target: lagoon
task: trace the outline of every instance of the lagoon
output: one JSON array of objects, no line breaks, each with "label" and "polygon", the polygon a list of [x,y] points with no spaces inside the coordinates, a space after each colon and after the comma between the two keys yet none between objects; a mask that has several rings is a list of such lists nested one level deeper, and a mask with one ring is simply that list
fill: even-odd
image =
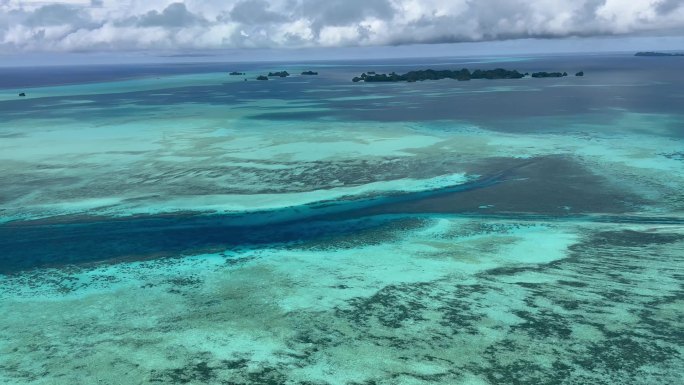
[{"label": "lagoon", "polygon": [[[684,114],[684,79],[675,60],[648,62],[626,55],[501,58],[447,58],[436,62],[420,59],[344,62],[207,64],[0,69],[0,236],[0,383],[17,384],[207,384],[533,384],[680,383],[683,374],[682,273],[684,266]],[[483,69],[506,68],[530,73],[544,71],[586,72],[584,77],[354,84],[349,80],[363,71],[404,72],[426,68],[457,69],[475,66]],[[293,75],[260,83],[254,77],[284,69]],[[246,71],[245,77],[227,75],[234,67]],[[313,69],[319,76],[296,75]]]}]

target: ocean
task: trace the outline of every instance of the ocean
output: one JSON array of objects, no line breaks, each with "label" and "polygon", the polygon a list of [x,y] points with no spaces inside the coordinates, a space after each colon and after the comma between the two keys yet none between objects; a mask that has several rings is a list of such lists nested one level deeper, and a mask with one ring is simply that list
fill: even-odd
[{"label": "ocean", "polygon": [[[677,384],[684,380],[684,60],[615,54],[318,62],[205,63],[17,68],[0,68],[0,384],[490,384]],[[399,73],[430,68],[568,72],[569,77],[384,83],[351,83],[361,72]],[[257,76],[285,69],[292,76],[257,82]],[[313,69],[318,75],[299,75]]]}]

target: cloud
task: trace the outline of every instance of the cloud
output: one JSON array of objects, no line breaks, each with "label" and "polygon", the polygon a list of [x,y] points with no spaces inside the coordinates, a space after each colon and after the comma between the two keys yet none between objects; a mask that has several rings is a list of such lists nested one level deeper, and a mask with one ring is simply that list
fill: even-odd
[{"label": "cloud", "polygon": [[374,18],[390,20],[394,18],[396,10],[389,0],[328,0],[324,1],[312,0],[304,0],[299,9],[303,17],[313,21],[322,27],[327,26],[349,26],[356,24],[365,19]]},{"label": "cloud", "polygon": [[40,0],[0,0],[0,53],[39,51],[137,50],[156,49],[200,49],[258,47],[310,47],[394,45],[417,43],[436,43],[502,40],[528,38],[561,38],[575,36],[603,36],[680,35],[684,33],[684,0],[364,0],[85,0],[44,1]]},{"label": "cloud", "polygon": [[264,0],[245,0],[239,2],[233,7],[228,16],[228,20],[231,20],[248,25],[253,25],[277,23],[286,23],[288,20],[286,16],[280,13],[269,10],[270,6],[268,2]]},{"label": "cloud", "polygon": [[672,12],[678,9],[684,7],[684,1],[680,0],[661,0],[656,3],[656,11],[660,14],[667,14]]},{"label": "cloud", "polygon": [[41,7],[29,14],[27,16],[23,21],[26,25],[34,27],[49,26],[71,24],[78,24],[83,22],[79,14],[80,13],[78,8],[62,4],[49,4]]},{"label": "cloud", "polygon": [[138,25],[142,27],[155,27],[178,28],[187,27],[205,23],[206,22],[203,18],[188,11],[184,3],[172,3],[166,7],[163,11],[159,12],[155,10],[151,10],[139,18]]}]

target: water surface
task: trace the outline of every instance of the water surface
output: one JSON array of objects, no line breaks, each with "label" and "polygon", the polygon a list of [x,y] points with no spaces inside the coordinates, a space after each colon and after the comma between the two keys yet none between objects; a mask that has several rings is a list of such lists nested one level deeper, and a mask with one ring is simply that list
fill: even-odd
[{"label": "water surface", "polygon": [[[684,230],[684,122],[681,108],[684,92],[680,61],[615,55],[579,57],[413,60],[330,63],[208,64],[2,69],[0,84],[0,338],[0,382],[11,384],[267,384],[645,384],[682,382]],[[365,71],[386,72],[463,67],[487,69],[501,67],[523,71],[585,71],[586,77],[457,82],[451,81],[354,85],[349,79]],[[254,81],[255,76],[278,70],[317,70],[321,75]],[[226,75],[231,71],[246,71],[246,77]]]}]

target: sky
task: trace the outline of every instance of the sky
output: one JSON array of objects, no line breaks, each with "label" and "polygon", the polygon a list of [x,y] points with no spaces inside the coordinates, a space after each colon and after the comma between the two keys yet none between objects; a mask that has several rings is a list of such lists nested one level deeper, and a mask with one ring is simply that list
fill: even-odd
[{"label": "sky", "polygon": [[233,56],[238,58],[304,55],[329,57],[353,52],[359,56],[384,54],[397,56],[425,53],[428,57],[443,51],[482,53],[522,53],[542,50],[560,52],[643,49],[652,47],[662,50],[684,49],[684,0],[189,0],[185,1],[151,0],[74,0],[52,1],[28,0],[0,0],[0,64],[65,56],[98,58],[117,57],[125,59]]}]

